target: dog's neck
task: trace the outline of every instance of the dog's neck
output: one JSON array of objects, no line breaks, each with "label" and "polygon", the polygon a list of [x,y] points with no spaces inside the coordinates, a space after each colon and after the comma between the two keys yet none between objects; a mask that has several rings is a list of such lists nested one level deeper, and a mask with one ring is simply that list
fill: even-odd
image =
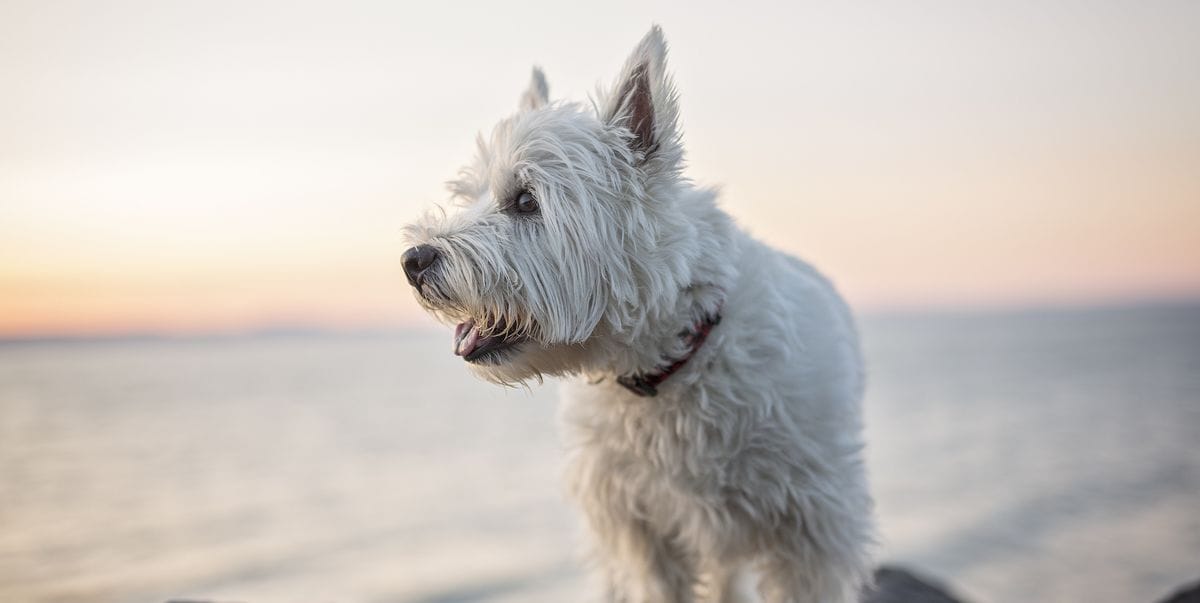
[{"label": "dog's neck", "polygon": [[658,386],[680,370],[697,352],[705,342],[712,329],[721,322],[721,314],[719,308],[715,313],[707,315],[690,328],[679,333],[680,339],[684,341],[687,346],[687,351],[683,356],[673,359],[668,363],[651,372],[622,375],[616,379],[617,383],[639,396],[652,397],[658,395]]},{"label": "dog's neck", "polygon": [[592,370],[584,372],[587,379],[593,383],[616,383],[640,396],[656,396],[661,384],[669,384],[674,376],[694,366],[693,358],[711,349],[716,343],[709,336],[724,317],[722,312],[725,296],[725,287],[712,283],[701,283],[686,287],[677,294],[674,311],[656,315],[650,327],[641,329],[637,337],[631,340],[607,340],[603,359]]}]

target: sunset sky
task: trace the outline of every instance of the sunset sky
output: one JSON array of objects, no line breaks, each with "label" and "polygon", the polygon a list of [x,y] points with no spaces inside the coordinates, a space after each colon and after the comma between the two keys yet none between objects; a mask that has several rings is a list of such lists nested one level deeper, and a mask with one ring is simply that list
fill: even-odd
[{"label": "sunset sky", "polygon": [[400,273],[401,226],[447,196],[442,185],[471,157],[475,134],[513,110],[534,62],[546,68],[552,97],[580,99],[608,80],[653,21],[664,26],[680,93],[692,178],[723,187],[723,206],[757,236],[817,263],[859,309],[1112,303],[1200,296],[1200,2],[919,2],[870,5],[770,3],[543,2],[423,3],[416,9],[394,2],[8,2],[0,3],[0,337],[145,331],[204,332],[295,325],[352,329],[426,324]]}]

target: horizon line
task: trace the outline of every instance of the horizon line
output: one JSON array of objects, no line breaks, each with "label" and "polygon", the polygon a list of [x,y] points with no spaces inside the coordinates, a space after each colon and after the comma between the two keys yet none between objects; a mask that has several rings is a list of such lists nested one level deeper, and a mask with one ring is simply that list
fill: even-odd
[{"label": "horizon line", "polygon": [[[380,337],[437,332],[438,328],[435,323],[415,324],[376,323],[353,326],[339,326],[319,321],[273,322],[241,327],[221,327],[196,330],[174,330],[159,328],[116,330],[111,332],[51,332],[20,334],[0,334],[0,345],[43,343],[77,343],[131,341],[182,341],[322,337]],[[859,321],[906,317],[1043,314],[1095,311],[1123,311],[1157,309],[1185,309],[1200,308],[1200,296],[1163,296],[1145,298],[1095,301],[1054,301],[982,304],[901,304],[856,310],[855,314]]]}]

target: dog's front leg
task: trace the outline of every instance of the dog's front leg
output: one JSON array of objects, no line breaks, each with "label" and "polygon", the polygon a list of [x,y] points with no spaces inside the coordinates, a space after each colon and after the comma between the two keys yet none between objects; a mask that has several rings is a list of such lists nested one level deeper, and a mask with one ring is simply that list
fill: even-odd
[{"label": "dog's front leg", "polygon": [[657,533],[645,521],[631,518],[616,522],[609,516],[604,530],[597,530],[599,554],[606,573],[608,599],[609,603],[692,603],[694,586],[696,579],[692,560],[671,540]]}]

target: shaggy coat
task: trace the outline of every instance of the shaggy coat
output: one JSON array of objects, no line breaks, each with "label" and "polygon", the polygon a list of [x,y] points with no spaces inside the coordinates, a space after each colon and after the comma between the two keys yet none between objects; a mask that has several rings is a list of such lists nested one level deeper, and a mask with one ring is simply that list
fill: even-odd
[{"label": "shaggy coat", "polygon": [[[594,534],[593,548],[612,602],[754,601],[828,603],[855,601],[869,574],[872,505],[863,469],[860,409],[864,375],[852,315],[828,281],[805,262],[765,246],[740,230],[716,204],[717,193],[685,179],[676,90],[666,70],[666,44],[657,26],[636,47],[613,86],[588,105],[549,101],[545,79],[537,69],[517,112],[480,140],[478,157],[451,185],[458,208],[433,212],[407,228],[406,270],[424,308],[458,327],[455,349],[479,376],[502,384],[556,375],[569,377],[563,393],[562,417],[570,450],[569,485]],[[686,359],[649,397],[619,384],[622,377],[655,373]],[[695,350],[683,334],[717,315],[721,321]]]}]

